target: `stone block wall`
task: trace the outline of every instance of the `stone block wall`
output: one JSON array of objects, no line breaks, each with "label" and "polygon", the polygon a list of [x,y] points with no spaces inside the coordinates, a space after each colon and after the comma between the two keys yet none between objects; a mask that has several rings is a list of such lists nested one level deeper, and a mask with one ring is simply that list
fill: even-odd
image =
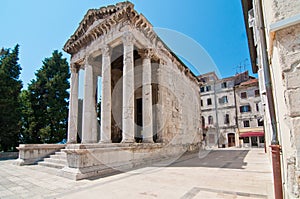
[{"label": "stone block wall", "polygon": [[199,88],[197,84],[184,74],[186,72],[178,69],[177,65],[170,60],[165,64],[160,66],[158,74],[159,88],[159,102],[161,105],[161,116],[163,120],[161,121],[160,128],[164,143],[169,143],[177,145],[194,144],[199,144],[202,139],[201,121],[200,98]]},{"label": "stone block wall", "polygon": [[300,197],[300,128],[300,24],[281,30],[276,33],[276,41],[275,46],[277,49],[278,55],[279,63],[278,67],[281,67],[281,79],[282,85],[284,89],[284,97],[285,107],[287,111],[284,117],[284,123],[289,127],[289,132],[280,132],[283,134],[289,134],[289,140],[283,140],[284,145],[285,144],[289,143],[290,145],[284,148],[291,149],[291,151],[284,151],[285,154],[287,154],[285,167],[287,176],[285,176],[287,185],[288,193],[292,193],[290,197]]},{"label": "stone block wall", "polygon": [[[299,14],[300,5],[300,1],[296,0],[262,0],[264,11],[265,24],[269,24],[275,23],[284,19],[286,19],[294,16],[298,14]],[[256,4],[261,0],[253,0],[257,2],[254,4]]]},{"label": "stone block wall", "polygon": [[37,163],[39,161],[61,149],[62,149],[67,145],[63,144],[20,144],[17,148],[19,151],[19,157],[14,163],[14,164],[22,166],[25,165],[29,165]]}]

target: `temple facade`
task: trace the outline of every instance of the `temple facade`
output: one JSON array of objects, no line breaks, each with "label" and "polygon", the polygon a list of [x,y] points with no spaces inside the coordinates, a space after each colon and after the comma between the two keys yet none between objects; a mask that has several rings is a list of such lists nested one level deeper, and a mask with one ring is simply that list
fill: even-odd
[{"label": "temple facade", "polygon": [[[138,166],[153,164],[158,161],[175,159],[187,151],[200,149],[202,138],[200,96],[198,79],[165,44],[156,34],[148,20],[142,14],[136,13],[131,2],[123,2],[115,5],[89,10],[75,32],[65,44],[64,50],[71,55],[70,65],[71,75],[67,144],[62,146],[52,145],[22,145],[18,148],[20,152],[18,164],[22,165],[31,164],[58,150],[57,154],[39,163],[45,166],[53,166],[57,162],[62,162],[62,159],[66,159],[65,163],[59,166],[59,175],[77,180],[108,173],[112,171],[131,169]],[[101,79],[101,118],[99,123],[97,117],[97,93],[98,79]],[[83,102],[78,99],[78,89],[84,87]],[[83,85],[79,85],[79,73],[82,69],[84,73]],[[51,158],[59,158],[59,161],[51,161]],[[83,108],[79,110],[79,101]]]},{"label": "temple facade", "polygon": [[[98,9],[89,10],[76,31],[67,42],[64,47],[65,51],[71,54],[71,82],[68,137],[68,143],[77,143],[78,123],[78,104],[79,70],[84,70],[84,93],[81,143],[132,143],[136,142],[151,143],[159,143],[170,142],[176,133],[186,133],[190,130],[196,132],[201,128],[199,117],[200,113],[198,85],[198,79],[167,47],[152,30],[152,26],[142,14],[138,14],[133,8],[133,4],[125,2],[119,4]],[[101,125],[98,124],[96,111],[98,76],[101,76],[102,89],[101,94]],[[194,115],[189,119],[187,115]]]}]

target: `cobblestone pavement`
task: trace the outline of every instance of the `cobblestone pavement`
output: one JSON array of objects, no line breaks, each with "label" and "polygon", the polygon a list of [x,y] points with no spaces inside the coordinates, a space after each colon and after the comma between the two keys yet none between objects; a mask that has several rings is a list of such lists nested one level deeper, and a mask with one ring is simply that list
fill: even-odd
[{"label": "cobblestone pavement", "polygon": [[36,165],[23,167],[12,165],[13,160],[0,161],[0,198],[73,198],[125,198],[180,198],[184,199],[193,198],[242,198],[246,199],[261,198],[273,198],[273,190],[271,166],[267,156],[262,149],[219,149],[198,153],[185,155],[167,167],[161,167],[159,163],[156,166],[139,169],[102,178],[74,181],[54,175],[58,170],[43,167]]}]

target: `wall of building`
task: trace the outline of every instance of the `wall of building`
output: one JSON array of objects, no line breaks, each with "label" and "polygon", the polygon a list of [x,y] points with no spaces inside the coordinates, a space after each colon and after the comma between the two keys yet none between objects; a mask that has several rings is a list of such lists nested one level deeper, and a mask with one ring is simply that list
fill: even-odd
[{"label": "wall of building", "polygon": [[283,148],[283,164],[285,171],[283,174],[286,184],[287,193],[291,193],[299,197],[300,181],[300,130],[299,126],[300,120],[300,80],[299,82],[300,72],[300,24],[278,31],[276,34],[276,41],[274,46],[273,59],[274,63],[272,65],[274,69],[273,71],[274,75],[274,81],[277,86],[275,93],[278,95],[276,105],[279,122],[280,137]]},{"label": "wall of building", "polygon": [[160,65],[158,72],[159,92],[159,103],[162,107],[161,108],[161,112],[160,127],[163,139],[165,143],[178,144],[196,144],[201,142],[202,138],[201,119],[200,98],[199,89],[198,85],[184,74],[184,71],[179,70],[175,63],[168,59],[166,59],[167,61],[164,65]]},{"label": "wall of building", "polygon": [[296,0],[288,0],[290,1],[282,0],[263,0],[264,8],[264,14],[267,24],[269,24],[280,21],[280,20],[289,18],[298,14],[299,14],[300,5],[300,1]]},{"label": "wall of building", "polygon": [[[282,23],[282,20],[288,21],[292,17],[299,16],[300,12],[300,1],[294,0],[287,1],[283,0],[262,0],[263,12],[266,31],[266,38],[268,49],[272,83],[277,123],[279,144],[282,146],[282,173],[284,193],[285,198],[300,198],[300,124],[300,83],[299,79],[300,75],[300,26],[299,21],[289,25],[285,25],[274,32],[271,32],[271,27],[276,23]],[[265,93],[262,93],[262,97],[265,111],[265,122],[266,142],[268,146],[271,142],[272,138],[272,130],[271,126],[268,105],[266,98]],[[256,46],[260,68],[263,64],[261,54],[261,48],[260,43]],[[259,76],[260,82],[264,82],[263,73],[259,72]],[[256,11],[258,1],[253,1]],[[271,158],[270,148],[266,148]],[[259,21],[257,14],[256,21]]]},{"label": "wall of building", "polygon": [[[238,128],[243,128],[243,119],[249,119],[250,127],[258,129],[257,119],[262,118],[261,112],[256,110],[256,103],[260,103],[260,99],[259,95],[254,97],[254,91],[259,90],[258,83],[254,86],[240,87],[237,85],[250,79],[247,72],[245,72],[228,78],[220,79],[217,78],[214,73],[206,73],[198,77],[205,83],[201,86],[205,88],[204,90],[200,88],[202,104],[201,108],[202,110],[202,116],[205,120],[204,128],[206,135],[207,146],[220,146],[218,147],[240,146]],[[250,104],[252,108],[251,112],[247,113],[239,114],[239,108],[240,104]],[[240,99],[240,91],[248,92],[248,96],[247,99]],[[227,125],[225,122],[225,116],[227,113],[229,116],[229,122]],[[234,134],[234,143],[232,146],[232,138],[229,138],[228,134]],[[209,116],[213,116],[213,123],[209,125]],[[226,96],[228,100],[224,103],[222,103],[221,98]],[[211,99],[211,105],[207,105],[207,99]],[[226,82],[227,88],[220,86]],[[211,91],[207,91],[207,87],[211,87]],[[263,132],[263,128],[260,125],[259,129]],[[236,121],[237,116],[240,119],[238,123]],[[261,108],[261,105],[258,106]]]},{"label": "wall of building", "polygon": [[[249,128],[254,128],[259,127],[258,124],[257,119],[261,118],[261,116],[259,110],[257,110],[256,105],[257,103],[259,107],[262,107],[260,106],[261,100],[259,95],[257,96],[255,96],[255,90],[259,90],[258,85],[257,86],[253,86],[244,88],[237,89],[236,92],[237,106],[239,128],[244,128],[244,124],[243,121],[248,120],[249,120],[250,124]],[[240,110],[240,106],[244,106],[245,105],[250,105],[251,109],[251,111],[249,112],[241,113]],[[240,97],[242,92],[246,92],[247,94],[247,98],[244,99]]]}]

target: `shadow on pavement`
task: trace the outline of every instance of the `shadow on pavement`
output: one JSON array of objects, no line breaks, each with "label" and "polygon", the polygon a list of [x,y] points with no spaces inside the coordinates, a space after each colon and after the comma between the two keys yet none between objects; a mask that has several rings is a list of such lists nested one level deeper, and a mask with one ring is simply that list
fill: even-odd
[{"label": "shadow on pavement", "polygon": [[207,167],[218,168],[239,169],[244,169],[242,168],[248,164],[244,161],[244,159],[250,150],[212,150],[210,151],[201,151],[197,153],[190,154],[185,154],[173,163],[168,166],[171,167]]}]

